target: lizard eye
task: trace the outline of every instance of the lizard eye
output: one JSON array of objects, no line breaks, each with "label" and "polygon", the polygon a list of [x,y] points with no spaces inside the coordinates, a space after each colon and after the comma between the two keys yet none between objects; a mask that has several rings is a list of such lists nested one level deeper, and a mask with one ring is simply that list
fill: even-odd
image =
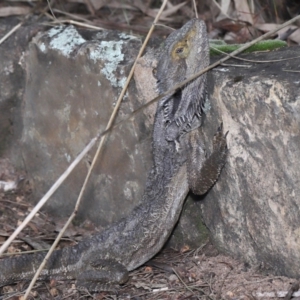
[{"label": "lizard eye", "polygon": [[182,47],[178,48],[174,51],[178,54],[179,54],[183,52],[184,48]]}]

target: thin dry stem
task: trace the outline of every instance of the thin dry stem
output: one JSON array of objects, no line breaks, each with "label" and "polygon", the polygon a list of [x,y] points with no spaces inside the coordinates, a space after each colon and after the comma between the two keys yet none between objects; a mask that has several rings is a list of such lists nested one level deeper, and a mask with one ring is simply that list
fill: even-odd
[{"label": "thin dry stem", "polygon": [[[270,60],[255,60],[247,59],[236,56],[233,56],[231,53],[232,58],[243,61],[247,62],[258,63],[265,63],[278,62],[285,61],[293,59],[299,58],[300,56],[298,56],[286,58]],[[213,50],[221,53],[222,54],[227,55],[227,53],[221,50],[211,46],[209,47],[213,49]]]},{"label": "thin dry stem", "polygon": [[[94,24],[86,18],[85,18],[81,16],[75,15],[77,14],[70,13],[57,9],[54,8],[53,11],[54,12],[64,15],[77,20],[83,21],[89,24]],[[67,20],[59,20],[57,19],[51,18],[54,19],[54,24],[59,23],[63,23],[69,21]],[[74,22],[76,22],[75,20]]]},{"label": "thin dry stem", "polygon": [[87,153],[95,144],[98,138],[94,138],[76,158],[63,174],[62,174],[50,189],[44,196],[37,204],[25,219],[13,233],[5,242],[1,247],[0,250],[0,255],[5,251],[10,244],[16,237],[24,228],[30,221],[34,216],[47,201],[51,196],[68,176],[82,159]]},{"label": "thin dry stem", "polygon": [[194,296],[194,294],[193,290],[186,285],[186,284],[179,275],[173,267],[172,269],[173,271],[177,277],[181,282],[187,290],[189,290]]},{"label": "thin dry stem", "polygon": [[[65,231],[76,215],[84,192],[92,171],[100,154],[102,148],[105,141],[106,136],[102,136],[97,150],[90,167],[79,195],[73,212],[55,240],[48,252],[43,261],[39,267],[30,283],[30,284],[24,296],[24,300],[26,300],[30,293],[38,277],[58,243]],[[111,128],[116,116],[121,103],[129,84],[134,72],[134,70],[138,60],[142,55],[150,37],[155,27],[156,22],[158,21],[166,5],[168,0],[164,0],[151,27],[141,48],[134,63],[128,76],[125,84],[117,101],[114,109],[107,125],[106,130],[112,129]]]},{"label": "thin dry stem", "polygon": [[52,7],[52,6],[49,0],[47,0],[48,6],[50,11],[53,18],[56,19],[56,18],[53,12]]},{"label": "thin dry stem", "polygon": [[0,45],[9,37],[17,30],[22,26],[23,22],[21,22],[15,26],[5,35],[0,39]]},{"label": "thin dry stem", "polygon": [[231,58],[235,58],[236,55],[239,54],[251,46],[260,41],[264,39],[268,38],[278,31],[300,19],[300,14],[289,21],[284,23],[277,28],[261,36],[250,42],[245,44],[238,49],[227,55],[218,61],[212,64],[178,84],[173,86],[171,89],[160,95],[151,100],[136,110],[126,118],[122,120],[116,124],[110,129],[104,131],[99,135],[105,135],[111,130],[113,130],[134,117],[138,113],[142,110],[163,98],[164,97],[173,93],[177,90],[183,87],[191,81],[195,79],[203,74],[219,65]]},{"label": "thin dry stem", "polygon": [[193,0],[193,5],[196,19],[197,18],[198,20],[198,13],[197,9],[196,0]]}]

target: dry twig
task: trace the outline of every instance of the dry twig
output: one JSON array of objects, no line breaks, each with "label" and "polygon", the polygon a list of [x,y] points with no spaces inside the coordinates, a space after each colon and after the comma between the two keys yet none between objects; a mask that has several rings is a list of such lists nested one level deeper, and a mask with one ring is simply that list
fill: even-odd
[{"label": "dry twig", "polygon": [[[38,277],[58,243],[63,234],[76,215],[84,192],[92,171],[95,165],[98,158],[106,137],[106,135],[102,135],[99,145],[90,167],[79,195],[73,212],[66,223],[49,250],[43,261],[38,269],[35,274],[35,275],[31,281],[29,286],[24,296],[24,300],[26,300],[30,292]],[[150,37],[155,27],[156,22],[158,21],[167,3],[167,0],[164,0],[152,26],[151,27],[141,48],[134,63],[128,76],[125,84],[117,101],[114,109],[107,125],[106,130],[110,130],[117,114],[119,108],[122,100],[128,87],[130,81],[133,75],[134,71],[137,61],[142,55]]]}]

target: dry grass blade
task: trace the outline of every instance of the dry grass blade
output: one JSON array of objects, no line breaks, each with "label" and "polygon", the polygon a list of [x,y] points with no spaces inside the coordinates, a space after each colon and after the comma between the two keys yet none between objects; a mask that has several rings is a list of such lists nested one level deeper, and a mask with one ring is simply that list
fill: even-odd
[{"label": "dry grass blade", "polygon": [[[56,247],[60,239],[65,231],[76,215],[86,186],[99,155],[105,140],[106,136],[102,135],[100,142],[95,155],[92,162],[77,200],[74,210],[72,214],[69,218],[67,222],[55,240],[47,254],[35,274],[35,275],[31,281],[29,286],[24,296],[24,300],[26,300],[30,293],[38,277],[45,265],[50,256]],[[117,101],[114,109],[107,125],[106,130],[110,130],[117,114],[119,108],[122,100],[128,87],[130,81],[133,75],[134,71],[137,61],[142,55],[155,26],[155,24],[159,19],[166,5],[168,0],[164,0],[158,13],[155,18],[154,23],[151,27],[145,40],[132,67],[122,91]]]},{"label": "dry grass blade", "polygon": [[[58,9],[54,9],[51,11],[70,17],[72,19],[79,20],[85,22],[89,24],[94,24],[86,18],[85,18],[81,16],[79,16],[75,14],[69,13]],[[67,21],[63,20],[59,20],[57,19],[51,18],[54,19],[54,23],[63,23]]]},{"label": "dry grass blade", "polygon": [[[288,37],[288,38],[299,44],[300,44],[300,28],[294,25],[290,25],[292,26],[287,26],[278,30],[278,35],[279,37],[285,35],[287,30],[288,31],[290,30],[294,32]],[[273,23],[265,23],[263,24],[254,24],[253,26],[258,29],[264,32],[271,32],[277,29],[280,25]]]},{"label": "dry grass blade", "polygon": [[111,128],[100,133],[100,136],[105,135],[112,130],[118,127],[125,122],[130,120],[138,113],[150,105],[158,101],[164,97],[173,93],[187,84],[191,81],[195,79],[203,74],[219,65],[233,57],[241,53],[248,48],[256,43],[260,41],[268,38],[281,29],[286,27],[298,20],[300,20],[300,15],[288,21],[281,25],[277,28],[257,38],[250,42],[243,45],[243,46],[229,54],[226,55],[226,56],[197,73],[191,76],[182,82],[176,85],[171,89],[164,93],[156,97],[141,107],[136,110],[130,115],[126,118],[120,121]]},{"label": "dry grass blade", "polygon": [[13,233],[5,242],[1,247],[0,250],[0,255],[5,251],[10,244],[23,229],[34,216],[47,201],[51,196],[68,176],[73,170],[76,166],[88,152],[95,144],[97,139],[95,137],[77,157],[68,168],[59,178],[55,183],[39,202],[25,219]]},{"label": "dry grass blade", "polygon": [[9,37],[17,30],[22,26],[23,22],[21,22],[14,27],[5,35],[0,39],[0,45]]},{"label": "dry grass blade", "polygon": [[[234,59],[247,62],[256,63],[269,63],[274,62],[285,61],[299,58],[300,56],[297,56],[285,58],[273,60],[255,60],[242,58],[234,55],[231,55]],[[227,55],[227,53],[219,49],[215,48],[212,46],[210,46],[213,50],[222,54]],[[240,66],[242,65],[238,65],[236,66]]]},{"label": "dry grass blade", "polygon": [[[5,36],[0,39],[0,45],[9,37],[17,30],[22,26],[25,21],[29,18],[31,14],[29,13],[33,10],[29,9],[27,12],[25,18],[24,16],[24,20],[11,29]],[[48,6],[47,6],[43,9],[42,14],[47,10]],[[1,11],[4,8],[0,8]],[[0,16],[1,18],[1,14]],[[0,253],[1,255],[1,251]]]},{"label": "dry grass blade", "polygon": [[187,290],[189,290],[194,296],[194,294],[193,290],[189,288],[179,275],[174,268],[172,269],[175,274]]},{"label": "dry grass blade", "polygon": [[198,18],[198,13],[197,9],[196,0],[193,0],[193,6],[195,14],[195,16],[198,20],[199,16]]}]

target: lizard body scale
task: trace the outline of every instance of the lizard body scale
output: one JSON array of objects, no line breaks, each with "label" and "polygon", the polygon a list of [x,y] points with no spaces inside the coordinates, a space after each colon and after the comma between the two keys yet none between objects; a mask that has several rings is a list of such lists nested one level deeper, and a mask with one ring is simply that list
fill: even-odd
[{"label": "lizard body scale", "polygon": [[[113,286],[125,283],[128,278],[128,272],[142,265],[159,252],[167,240],[179,218],[185,198],[191,188],[195,193],[205,193],[217,179],[225,162],[227,149],[226,139],[220,129],[215,137],[213,154],[206,159],[204,154],[203,145],[198,129],[193,129],[201,126],[201,117],[203,104],[206,96],[206,75],[204,74],[173,95],[166,96],[159,101],[154,123],[153,136],[153,156],[154,164],[148,175],[145,190],[141,204],[132,211],[127,217],[122,219],[103,231],[83,240],[74,246],[55,251],[50,258],[38,279],[76,279],[76,286],[80,289],[87,289],[91,291],[111,290]],[[157,75],[159,92],[163,93],[196,72],[206,67],[209,63],[209,49],[205,23],[197,19],[193,19],[187,23],[180,29],[174,32],[166,39],[164,48],[158,66]],[[38,253],[0,260],[0,287],[18,281],[31,279],[46,254]]]}]

